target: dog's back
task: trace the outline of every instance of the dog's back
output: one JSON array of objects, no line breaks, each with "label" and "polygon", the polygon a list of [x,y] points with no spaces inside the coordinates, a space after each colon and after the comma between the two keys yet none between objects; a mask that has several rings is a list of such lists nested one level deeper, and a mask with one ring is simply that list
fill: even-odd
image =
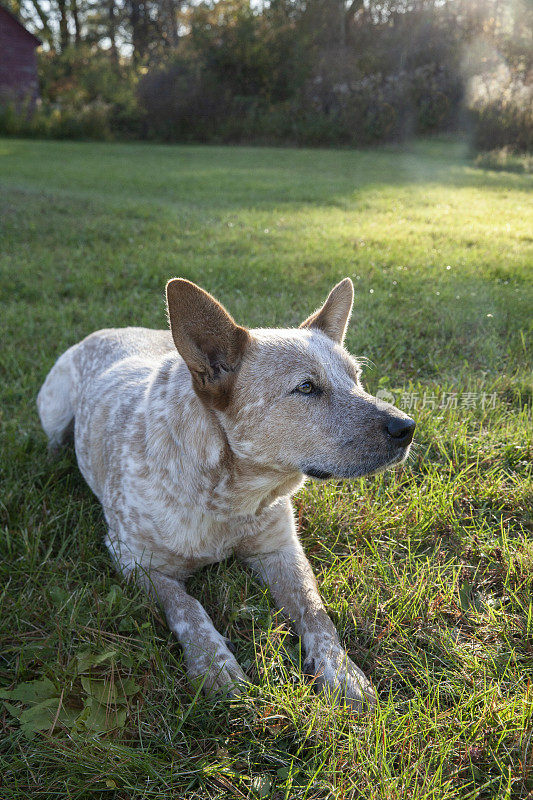
[{"label": "dog's back", "polygon": [[76,406],[80,393],[87,384],[118,361],[134,356],[151,360],[162,356],[169,352],[175,352],[175,348],[169,331],[131,327],[116,329],[103,329],[95,332],[71,347],[59,357],[48,374],[37,398],[37,405],[41,423],[48,437],[50,450],[54,451],[63,445],[70,437],[73,431]]}]

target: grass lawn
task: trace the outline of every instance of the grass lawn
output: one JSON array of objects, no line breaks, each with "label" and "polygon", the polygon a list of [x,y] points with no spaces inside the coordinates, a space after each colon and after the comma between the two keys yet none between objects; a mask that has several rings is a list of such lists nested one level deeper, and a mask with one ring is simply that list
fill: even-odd
[{"label": "grass lawn", "polygon": [[[501,798],[533,797],[533,547],[531,539],[531,391],[528,347],[533,296],[533,179],[526,175],[476,170],[457,142],[419,142],[402,149],[351,151],[0,141],[1,454],[0,781],[2,798],[336,798],[388,799]],[[127,325],[165,326],[163,286],[170,275],[187,276],[215,294],[241,323],[251,326],[295,326],[319,304],[333,283],[350,274],[357,296],[346,344],[369,362],[364,374],[368,390],[389,392],[418,421],[415,454],[405,467],[375,479],[307,486],[295,499],[303,541],[315,569],[324,600],[353,659],[372,677],[381,701],[375,716],[352,717],[344,709],[331,709],[299,676],[299,641],[275,613],[265,590],[233,560],[202,571],[189,584],[222,632],[235,643],[238,659],[255,683],[247,698],[235,703],[198,697],[186,681],[180,650],[154,604],[115,575],[103,545],[104,517],[78,472],[72,451],[50,463],[35,409],[35,396],[51,364],[65,348],[97,328]]]}]

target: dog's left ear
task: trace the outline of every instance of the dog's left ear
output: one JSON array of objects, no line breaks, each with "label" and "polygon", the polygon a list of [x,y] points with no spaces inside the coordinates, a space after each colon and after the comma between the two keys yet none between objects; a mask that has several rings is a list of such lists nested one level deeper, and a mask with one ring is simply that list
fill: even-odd
[{"label": "dog's left ear", "polygon": [[300,327],[314,328],[320,330],[337,343],[342,344],[351,314],[354,296],[353,282],[347,277],[335,286],[331,291],[323,306],[316,311],[302,323]]},{"label": "dog's left ear", "polygon": [[248,331],[237,324],[219,302],[204,290],[188,280],[176,278],[167,283],[166,290],[168,313],[171,331],[176,348],[186,363],[191,375],[194,388],[199,397],[207,404],[222,410],[228,405],[235,376],[251,338]]}]

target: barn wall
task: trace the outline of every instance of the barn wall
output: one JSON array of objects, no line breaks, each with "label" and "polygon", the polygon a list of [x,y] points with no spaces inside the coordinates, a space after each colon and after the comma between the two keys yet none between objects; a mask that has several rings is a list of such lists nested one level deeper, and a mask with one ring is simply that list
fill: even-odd
[{"label": "barn wall", "polygon": [[38,95],[37,63],[35,50],[36,43],[34,38],[7,13],[0,6],[0,95],[7,95],[19,98],[30,96],[34,100]]}]

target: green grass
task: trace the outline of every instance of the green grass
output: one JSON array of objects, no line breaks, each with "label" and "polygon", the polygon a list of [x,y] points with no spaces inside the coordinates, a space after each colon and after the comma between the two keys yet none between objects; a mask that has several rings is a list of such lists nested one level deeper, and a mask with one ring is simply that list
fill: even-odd
[{"label": "green grass", "polygon": [[[526,799],[533,790],[533,548],[531,540],[531,394],[529,346],[533,252],[532,177],[476,169],[456,142],[421,142],[400,150],[344,151],[89,144],[4,140],[0,142],[1,296],[1,548],[0,687],[15,692],[0,705],[2,798],[334,798],[442,800],[446,798]],[[334,282],[350,274],[357,294],[347,346],[370,362],[364,373],[368,389],[390,391],[418,420],[415,455],[404,468],[372,480],[308,486],[296,499],[304,545],[314,566],[326,604],[352,657],[371,675],[381,698],[377,715],[356,717],[327,705],[299,678],[299,641],[275,613],[265,589],[232,560],[203,571],[190,583],[218,626],[235,643],[239,660],[256,683],[247,698],[235,703],[197,697],[185,678],[180,651],[154,604],[114,574],[102,543],[104,527],[101,509],[78,473],[72,451],[51,464],[35,410],[35,395],[53,361],[68,346],[96,328],[134,324],[164,326],[163,283],[171,275],[190,277],[220,298],[240,322],[252,326],[295,325],[317,306]]]}]

